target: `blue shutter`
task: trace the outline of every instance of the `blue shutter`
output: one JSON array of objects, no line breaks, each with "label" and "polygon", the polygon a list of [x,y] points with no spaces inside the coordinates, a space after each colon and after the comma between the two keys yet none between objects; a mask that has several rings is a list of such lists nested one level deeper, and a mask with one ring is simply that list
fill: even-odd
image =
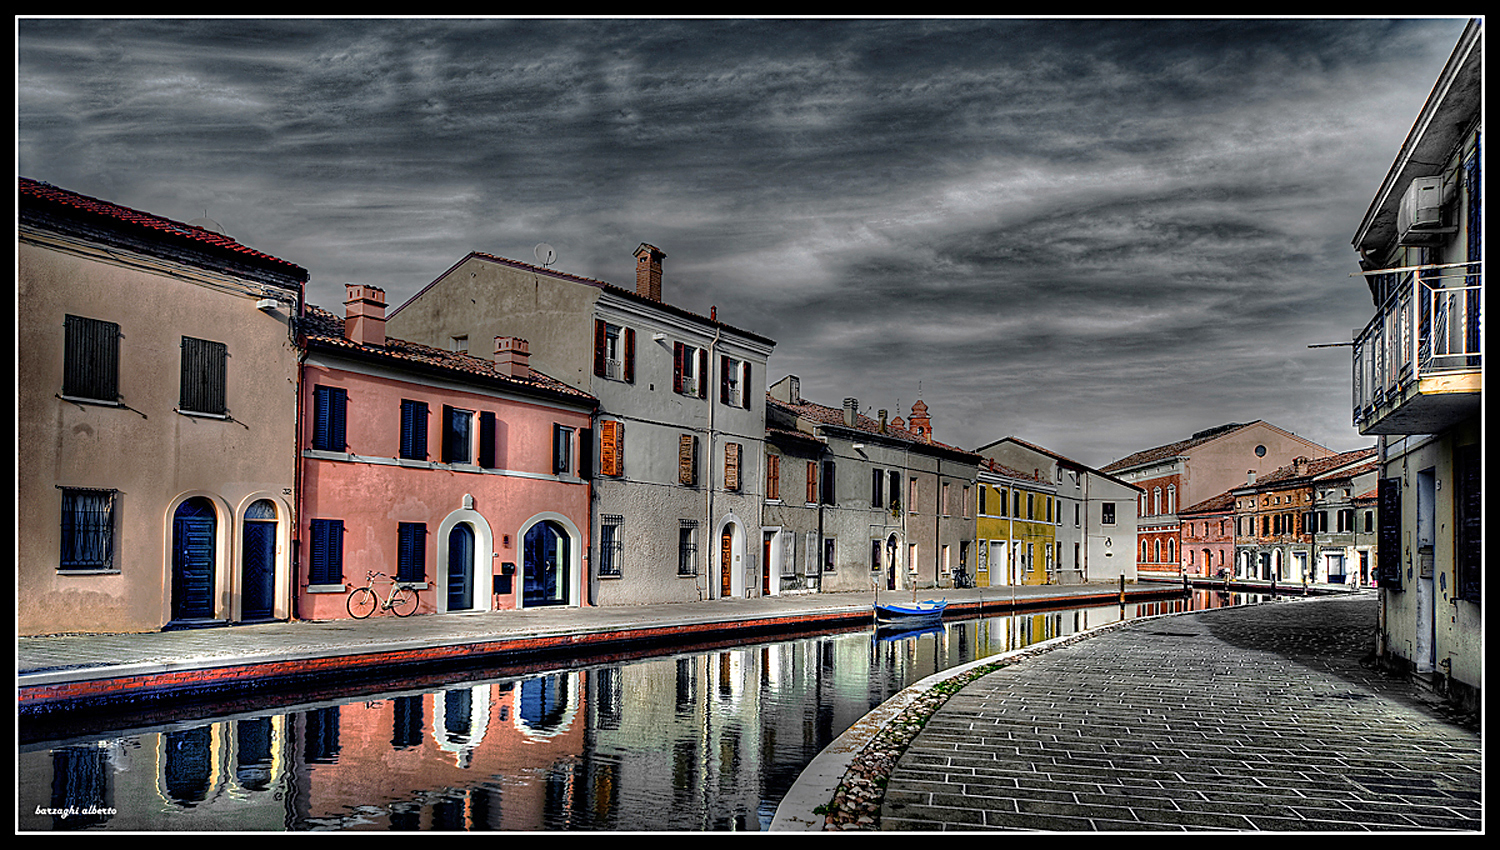
[{"label": "blue shutter", "polygon": [[398,561],[397,580],[405,582],[419,582],[425,580],[425,539],[426,529],[424,523],[398,523]]},{"label": "blue shutter", "polygon": [[311,524],[310,584],[336,584],[342,582],[342,550],[343,524],[342,520],[312,519]]},{"label": "blue shutter", "polygon": [[485,411],[480,413],[479,440],[479,453],[478,462],[481,467],[491,469],[496,468],[496,419],[493,412]]},{"label": "blue shutter", "polygon": [[343,388],[321,387],[315,387],[315,403],[313,445],[314,449],[328,451],[346,451],[346,392]]},{"label": "blue shutter", "polygon": [[401,415],[401,439],[400,452],[403,459],[427,460],[427,436],[428,406],[423,402],[403,400]]}]

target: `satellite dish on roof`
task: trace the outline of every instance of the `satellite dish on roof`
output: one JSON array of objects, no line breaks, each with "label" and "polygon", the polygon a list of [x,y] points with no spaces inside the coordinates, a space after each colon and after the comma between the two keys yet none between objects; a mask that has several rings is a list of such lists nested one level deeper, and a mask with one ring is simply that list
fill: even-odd
[{"label": "satellite dish on roof", "polygon": [[539,263],[544,267],[550,266],[556,260],[556,251],[550,244],[543,242],[537,244],[534,249],[534,253]]}]

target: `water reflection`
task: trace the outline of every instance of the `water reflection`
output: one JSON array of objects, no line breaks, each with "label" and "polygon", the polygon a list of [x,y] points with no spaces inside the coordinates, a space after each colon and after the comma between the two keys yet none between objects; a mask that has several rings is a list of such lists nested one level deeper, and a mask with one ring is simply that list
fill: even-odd
[{"label": "water reflection", "polygon": [[511,678],[474,681],[425,691],[392,690],[364,697],[121,732],[119,737],[26,745],[17,759],[21,830],[567,830],[759,830],[767,827],[779,801],[808,760],[860,717],[905,686],[949,667],[1131,617],[1231,604],[1240,600],[1203,591],[1185,599],[960,621],[909,633],[860,631]]}]

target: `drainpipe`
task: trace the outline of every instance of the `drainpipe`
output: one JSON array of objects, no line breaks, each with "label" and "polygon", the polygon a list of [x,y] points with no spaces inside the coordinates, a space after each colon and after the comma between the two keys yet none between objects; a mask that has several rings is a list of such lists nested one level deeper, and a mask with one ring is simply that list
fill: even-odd
[{"label": "drainpipe", "polygon": [[[713,486],[712,481],[714,422],[717,400],[710,380],[710,385],[705,391],[705,397],[709,404],[707,434],[704,463],[705,501],[705,529],[715,537],[711,539],[712,547],[706,545],[709,570],[704,576],[704,583],[700,587],[700,601],[706,596],[712,599],[712,586],[708,580],[720,544],[713,520]],[[715,351],[721,339],[722,328],[716,326],[714,338],[708,350],[708,373],[712,374],[718,361]],[[733,584],[733,574],[731,573],[730,585],[732,596]],[[716,314],[716,308],[711,308],[711,312]],[[741,462],[743,474],[743,458]]]}]

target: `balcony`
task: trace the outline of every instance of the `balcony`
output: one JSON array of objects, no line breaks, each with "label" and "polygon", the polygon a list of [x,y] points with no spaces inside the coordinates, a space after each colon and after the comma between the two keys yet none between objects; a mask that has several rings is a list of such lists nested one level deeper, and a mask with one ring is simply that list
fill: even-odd
[{"label": "balcony", "polygon": [[1478,412],[1482,387],[1482,267],[1478,262],[1393,269],[1387,272],[1395,281],[1382,308],[1355,340],[1353,362],[1354,424],[1362,434],[1435,434]]}]

